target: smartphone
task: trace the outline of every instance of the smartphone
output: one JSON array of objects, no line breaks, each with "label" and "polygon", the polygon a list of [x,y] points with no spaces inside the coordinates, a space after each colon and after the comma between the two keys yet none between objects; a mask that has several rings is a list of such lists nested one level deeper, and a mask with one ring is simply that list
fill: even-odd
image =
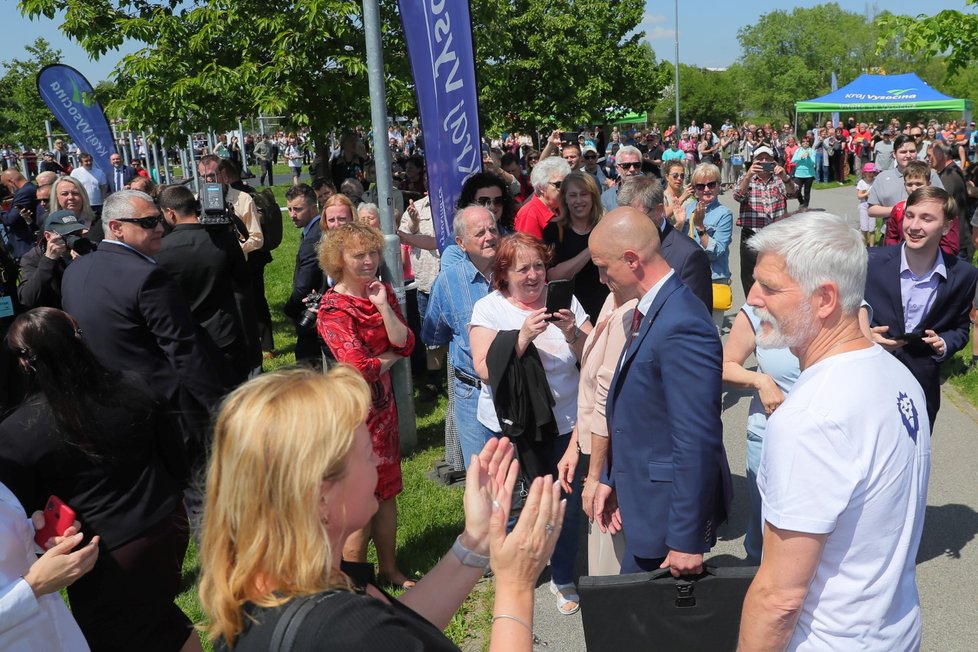
[{"label": "smartphone", "polygon": [[761,169],[767,172],[773,172],[775,167],[775,162],[761,162]]},{"label": "smartphone", "polygon": [[35,533],[35,541],[42,549],[51,537],[62,536],[67,528],[74,524],[77,514],[57,496],[51,495],[48,500],[43,513],[45,521],[44,527]]},{"label": "smartphone", "polygon": [[[894,335],[890,335],[889,338],[894,340],[906,342],[908,344],[921,341],[923,336],[921,334],[913,332],[909,332],[905,333],[899,333]],[[884,338],[888,335],[884,334]]]},{"label": "smartphone", "polygon": [[[573,280],[553,280],[548,283],[547,288],[546,311],[548,314],[555,315],[560,309],[570,309],[574,286]],[[557,316],[548,317],[546,321],[557,321]]]},{"label": "smartphone", "polygon": [[578,144],[578,132],[561,132],[560,135],[561,142],[565,144]]}]

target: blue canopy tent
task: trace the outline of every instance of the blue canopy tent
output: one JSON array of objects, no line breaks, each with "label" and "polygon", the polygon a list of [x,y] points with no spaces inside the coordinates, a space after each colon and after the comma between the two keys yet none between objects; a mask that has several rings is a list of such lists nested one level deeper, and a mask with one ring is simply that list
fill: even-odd
[{"label": "blue canopy tent", "polygon": [[877,75],[863,74],[844,87],[818,98],[796,102],[796,124],[798,113],[822,113],[848,111],[961,111],[966,123],[972,118],[972,100],[951,98],[933,89],[914,73],[897,75]]}]

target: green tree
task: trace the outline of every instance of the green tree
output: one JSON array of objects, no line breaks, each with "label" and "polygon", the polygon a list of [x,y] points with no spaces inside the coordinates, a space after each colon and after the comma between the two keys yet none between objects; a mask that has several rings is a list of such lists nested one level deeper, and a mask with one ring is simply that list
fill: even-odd
[{"label": "green tree", "polygon": [[360,3],[350,0],[203,0],[182,2],[175,0],[106,0],[94,3],[87,0],[20,0],[20,9],[30,17],[65,12],[61,31],[95,57],[119,48],[126,39],[144,44],[142,48],[122,58],[114,73],[117,94],[108,104],[108,113],[125,116],[132,128],[151,130],[165,136],[175,136],[206,127],[221,129],[234,127],[240,117],[260,112],[285,116],[289,125],[308,126],[321,133],[335,126],[358,121],[367,114],[366,69]]},{"label": "green tree", "polygon": [[[716,129],[729,118],[736,123],[743,112],[743,93],[736,68],[718,71],[680,64],[680,120],[685,125],[692,119],[696,119],[698,124],[709,123]],[[662,62],[660,77],[669,81],[653,111],[654,119],[661,124],[672,124],[675,120],[674,65],[670,62]]]},{"label": "green tree", "polygon": [[[952,75],[978,60],[978,14],[945,9],[930,17],[920,15],[915,17],[886,14],[877,17],[876,22],[879,32],[876,46],[881,50],[892,47],[894,43],[904,52],[914,55],[932,56],[946,54],[947,71]],[[978,5],[978,0],[964,0],[972,13]]]},{"label": "green tree", "polygon": [[656,68],[654,52],[635,30],[643,18],[645,0],[481,0],[472,4],[477,70],[480,92],[480,107],[484,131],[555,126],[567,128],[602,122],[608,109],[643,110],[653,105],[661,87],[654,83]]},{"label": "green tree", "polygon": [[37,38],[34,43],[26,47],[27,59],[13,59],[2,63],[3,75],[0,79],[0,94],[5,100],[0,111],[0,134],[3,134],[3,139],[38,147],[46,143],[45,120],[51,120],[53,129],[60,129],[51,113],[44,104],[37,90],[36,81],[37,74],[44,66],[60,62],[62,57],[61,51],[51,49],[50,45],[44,38]]},{"label": "green tree", "polygon": [[739,61],[743,64],[746,104],[761,114],[773,116],[780,120],[790,120],[794,114],[794,102],[825,94],[830,88],[831,73],[835,71],[840,86],[851,81],[868,68],[879,67],[883,61],[883,54],[877,54],[874,25],[863,15],[844,11],[835,2],[808,8],[795,8],[790,12],[779,10],[762,16],[755,24],[742,28],[737,34],[744,53]]}]

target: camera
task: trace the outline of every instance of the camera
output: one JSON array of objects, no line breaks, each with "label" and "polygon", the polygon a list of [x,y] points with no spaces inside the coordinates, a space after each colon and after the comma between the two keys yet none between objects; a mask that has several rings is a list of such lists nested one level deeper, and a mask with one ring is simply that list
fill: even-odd
[{"label": "camera", "polygon": [[319,292],[314,290],[310,294],[306,296],[303,302],[306,306],[306,308],[299,317],[298,324],[299,328],[307,330],[315,330],[317,322],[319,305],[323,295]]},{"label": "camera", "polygon": [[92,242],[86,238],[82,236],[74,234],[69,234],[71,235],[63,236],[67,249],[80,255],[85,255],[92,252],[94,249]]},{"label": "camera", "polygon": [[198,221],[204,226],[225,226],[232,223],[233,207],[226,202],[222,183],[202,183],[199,199],[201,211]]}]

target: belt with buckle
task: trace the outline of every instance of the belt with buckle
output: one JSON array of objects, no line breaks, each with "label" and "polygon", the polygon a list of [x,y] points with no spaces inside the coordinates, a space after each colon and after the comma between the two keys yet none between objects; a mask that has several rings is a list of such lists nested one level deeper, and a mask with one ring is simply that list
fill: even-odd
[{"label": "belt with buckle", "polygon": [[454,376],[462,383],[481,390],[482,384],[481,380],[473,377],[455,368],[454,371]]}]

